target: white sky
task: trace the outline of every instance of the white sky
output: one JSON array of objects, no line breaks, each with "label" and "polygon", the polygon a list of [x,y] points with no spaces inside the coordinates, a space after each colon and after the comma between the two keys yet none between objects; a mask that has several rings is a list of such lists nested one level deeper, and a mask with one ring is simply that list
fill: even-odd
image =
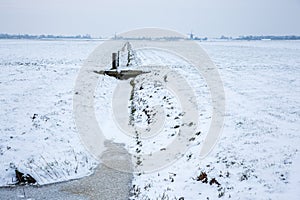
[{"label": "white sky", "polygon": [[276,35],[300,35],[300,0],[0,0],[0,33],[15,33],[68,35],[85,34],[90,34],[94,36],[109,36],[119,32],[144,27],[158,27],[172,29],[185,33],[192,31],[199,36],[218,37],[222,35],[230,36],[249,35],[267,35],[271,34]]}]

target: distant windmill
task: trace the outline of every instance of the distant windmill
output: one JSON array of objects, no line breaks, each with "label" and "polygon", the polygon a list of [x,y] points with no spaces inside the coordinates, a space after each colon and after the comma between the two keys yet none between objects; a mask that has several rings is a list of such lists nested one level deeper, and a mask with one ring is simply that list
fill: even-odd
[{"label": "distant windmill", "polygon": [[195,39],[194,38],[194,35],[192,31],[189,33],[188,33],[190,41],[191,40]]}]

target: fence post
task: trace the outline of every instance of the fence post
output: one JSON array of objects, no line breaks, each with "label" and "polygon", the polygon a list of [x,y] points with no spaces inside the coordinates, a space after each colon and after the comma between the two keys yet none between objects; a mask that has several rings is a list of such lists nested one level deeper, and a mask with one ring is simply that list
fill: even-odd
[{"label": "fence post", "polygon": [[117,53],[112,53],[112,69],[117,69]]}]

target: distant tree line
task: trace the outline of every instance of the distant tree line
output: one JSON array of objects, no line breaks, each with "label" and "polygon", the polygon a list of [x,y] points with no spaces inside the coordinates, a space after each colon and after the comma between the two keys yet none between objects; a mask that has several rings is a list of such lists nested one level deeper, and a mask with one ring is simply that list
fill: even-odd
[{"label": "distant tree line", "polygon": [[149,41],[154,40],[171,40],[169,41],[178,40],[182,40],[186,38],[182,37],[178,37],[172,36],[167,37],[169,36],[163,37],[127,37],[119,36],[115,36],[111,39],[118,40],[151,40]]},{"label": "distant tree line", "polygon": [[[18,34],[10,34],[0,33],[0,39],[93,39],[90,34],[82,35],[69,36],[61,35],[43,35],[45,34],[40,35]],[[240,36],[236,38],[231,37],[227,37],[222,35],[219,39],[226,40],[300,40],[300,36],[291,35],[283,36],[255,36],[251,35],[245,36]],[[126,37],[116,36],[111,39],[120,40],[124,40],[122,39],[129,40],[186,40],[184,39],[196,40],[205,41],[209,39],[206,37],[202,38],[198,37],[187,38],[181,37],[161,37],[157,38],[145,37],[136,37],[132,38]]]},{"label": "distant tree line", "polygon": [[20,34],[6,34],[0,33],[0,39],[90,39],[92,38],[89,34],[83,35],[70,36],[58,35],[38,35]]},{"label": "distant tree line", "polygon": [[[236,40],[300,40],[300,36],[291,35],[289,36],[254,36],[251,35],[247,36],[241,36],[237,38],[234,38]],[[223,39],[232,39],[232,38],[228,38],[224,37],[226,38],[220,38]]]}]

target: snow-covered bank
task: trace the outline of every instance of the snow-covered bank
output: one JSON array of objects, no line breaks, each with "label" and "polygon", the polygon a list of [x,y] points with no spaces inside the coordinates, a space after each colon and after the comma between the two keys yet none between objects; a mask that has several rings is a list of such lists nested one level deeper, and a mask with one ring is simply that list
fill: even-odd
[{"label": "snow-covered bank", "polygon": [[0,159],[1,163],[0,170],[0,186],[12,184],[16,181],[15,174],[15,168],[24,173],[28,173],[36,179],[39,184],[43,184],[67,180],[88,175],[96,165],[96,161],[86,152],[81,144],[78,136],[73,118],[72,106],[73,90],[76,77],[83,61],[88,55],[99,43],[90,41],[33,41],[8,40],[1,41],[0,52],[0,108]]},{"label": "snow-covered bank", "polygon": [[[300,140],[299,129],[299,94],[300,84],[298,78],[300,68],[299,64],[300,52],[299,43],[285,42],[268,43],[264,42],[229,42],[225,43],[201,43],[218,67],[224,84],[226,99],[226,115],[223,134],[219,143],[212,153],[204,160],[198,160],[197,155],[198,147],[192,148],[183,158],[173,165],[157,173],[140,175],[136,177],[134,191],[138,194],[135,198],[148,199],[173,199],[183,197],[187,199],[215,199],[220,197],[238,199],[277,199],[281,196],[289,195],[292,199],[297,199],[297,189],[292,190],[288,188],[299,188],[299,182],[295,176],[292,167],[294,160],[299,153],[299,144]],[[203,171],[207,174],[207,182],[199,177]],[[221,186],[209,183],[214,177]]]}]

